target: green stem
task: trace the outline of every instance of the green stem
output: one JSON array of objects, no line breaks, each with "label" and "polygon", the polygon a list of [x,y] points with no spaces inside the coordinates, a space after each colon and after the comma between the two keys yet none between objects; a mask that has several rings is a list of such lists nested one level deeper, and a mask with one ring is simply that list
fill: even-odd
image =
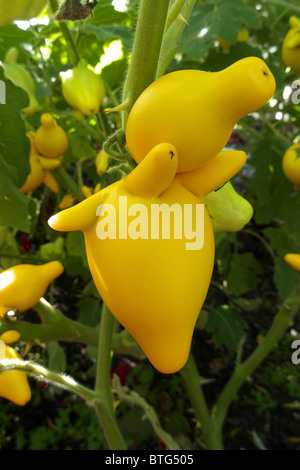
[{"label": "green stem", "polygon": [[211,430],[212,425],[210,416],[205,397],[202,390],[201,383],[201,379],[199,375],[197,366],[191,353],[185,366],[180,372],[185,384],[186,389],[196,417],[200,424],[203,431],[203,437],[208,448],[210,448],[212,444],[212,438],[213,438]]},{"label": "green stem", "polygon": [[243,229],[242,233],[246,233],[252,236],[257,238],[262,243],[266,250],[266,252],[267,250],[274,261],[275,259],[275,254],[272,249],[262,236],[261,236],[257,233],[249,229]]},{"label": "green stem", "polygon": [[111,391],[110,379],[111,361],[111,351],[112,337],[114,325],[114,318],[104,303],[103,303],[101,319],[101,323],[98,352],[97,370],[95,390],[103,396],[105,397],[105,401],[109,406],[111,411],[113,411],[113,401]]},{"label": "green stem", "polygon": [[105,137],[107,138],[112,132],[106,115],[102,108],[102,106],[96,116],[99,122],[100,126],[100,127],[104,133]]},{"label": "green stem", "polygon": [[262,120],[266,125],[277,137],[279,139],[283,141],[290,146],[291,144],[291,140],[287,138],[277,130],[274,124],[266,117],[262,111],[260,112],[260,116]]},{"label": "green stem", "polygon": [[212,415],[214,422],[214,426],[213,433],[216,439],[221,441],[222,427],[229,407],[238,390],[245,381],[264,360],[278,341],[283,335],[295,316],[299,310],[300,298],[300,280],[296,286],[292,293],[284,303],[275,318],[271,327],[261,343],[245,361],[237,366],[232,376],[226,384],[217,401],[214,407]]},{"label": "green stem", "polygon": [[115,416],[113,398],[110,381],[111,363],[112,337],[114,326],[114,318],[104,303],[103,302],[101,321],[100,333],[98,349],[97,369],[95,389],[95,393],[102,399],[95,404],[95,409],[108,443],[112,450],[126,450],[126,446],[117,424]]},{"label": "green stem", "polygon": [[[45,343],[53,341],[75,342],[91,346],[97,347],[99,340],[99,331],[98,327],[91,327],[76,321],[70,319],[64,316],[61,311],[54,309],[43,297],[33,309],[38,313],[42,323],[32,323],[24,321],[16,321],[12,323],[8,321],[0,319],[0,334],[13,329],[19,332],[23,341],[30,343]],[[115,353],[143,358],[145,357],[144,353],[136,342],[130,335],[127,330],[123,330],[112,335],[112,349]]]},{"label": "green stem", "polygon": [[[135,101],[145,88],[155,80],[157,68],[169,5],[170,0],[141,0],[140,3],[131,59],[124,84],[122,101],[126,104],[126,112],[129,112]],[[123,113],[123,129],[125,129],[126,121],[127,117],[126,113]]]},{"label": "green stem", "polygon": [[43,298],[42,297],[39,301],[33,308],[38,314],[43,324],[44,323],[55,323],[63,318],[65,318],[60,311],[52,307],[52,305]]},{"label": "green stem", "polygon": [[42,322],[41,324],[22,321],[8,322],[0,319],[0,334],[13,328],[20,333],[22,341],[33,343],[46,343],[52,341],[59,340],[67,342],[76,342],[93,346],[98,346],[98,328],[91,327],[70,319],[63,315],[60,311],[53,308],[45,299],[41,299],[37,305],[32,308],[38,313],[38,314]]},{"label": "green stem", "polygon": [[129,405],[133,405],[141,407],[144,411],[158,437],[162,440],[168,449],[173,450],[180,450],[180,447],[170,434],[169,434],[162,428],[159,420],[154,408],[149,405],[145,399],[132,390],[131,392],[125,387],[121,386],[119,377],[116,375],[114,375],[113,380],[113,390],[118,396],[122,401],[129,403]]},{"label": "green stem", "polygon": [[183,18],[178,18],[179,15],[183,10],[185,19],[187,19],[195,6],[196,0],[176,0],[170,11],[168,15],[166,26],[166,31],[163,40],[159,62],[157,69],[156,78],[158,78],[164,74],[167,67],[178,50],[178,46],[177,46],[179,39],[186,24],[183,20]]},{"label": "green stem", "polygon": [[85,198],[81,190],[63,167],[64,166],[59,166],[55,171],[61,178],[64,182],[66,185],[78,200],[79,201],[83,201]]},{"label": "green stem", "polygon": [[[60,20],[59,25],[66,42],[70,58],[73,65],[74,66],[76,66],[80,59],[80,56],[73,38],[71,33],[66,23]],[[53,13],[57,11],[59,6],[57,0],[49,0]]]},{"label": "green stem", "polygon": [[21,371],[36,378],[36,379],[43,380],[66,390],[79,396],[88,402],[94,402],[97,398],[95,392],[78,383],[71,377],[47,369],[42,366],[31,361],[24,361],[20,359],[2,359],[0,362],[0,373],[7,371],[12,369]]},{"label": "green stem", "polygon": [[284,7],[285,8],[289,10],[293,10],[299,13],[300,13],[300,6],[293,4],[284,0],[268,0],[269,3]]},{"label": "green stem", "polygon": [[[169,28],[176,19],[178,19],[178,17],[181,13],[184,6],[186,5],[187,1],[185,0],[175,0],[172,6],[169,10],[169,11],[166,22],[166,30],[167,32]],[[194,3],[196,2],[191,2]]]}]

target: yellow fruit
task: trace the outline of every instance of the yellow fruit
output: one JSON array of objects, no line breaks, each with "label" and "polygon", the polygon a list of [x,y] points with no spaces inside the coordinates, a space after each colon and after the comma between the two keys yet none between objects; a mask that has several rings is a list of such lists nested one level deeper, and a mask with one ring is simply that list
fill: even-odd
[{"label": "yellow fruit", "polygon": [[96,168],[98,175],[100,175],[104,174],[107,168],[108,164],[108,160],[109,156],[104,150],[105,149],[102,149],[97,153],[95,161]]},{"label": "yellow fruit", "polygon": [[244,28],[240,31],[239,32],[237,36],[237,42],[247,42],[249,38],[249,30],[246,28]]},{"label": "yellow fruit", "polygon": [[[42,166],[43,158],[39,155],[35,146],[35,140],[34,133],[31,131],[27,132],[27,136],[29,139],[31,144],[30,161],[29,159],[30,167],[30,171],[24,184],[19,190],[24,194],[30,192],[36,189],[43,183],[51,190],[56,193],[59,191],[58,184],[53,176],[45,166],[46,165]],[[49,161],[53,160],[56,165],[57,160],[47,158]],[[61,160],[58,161],[61,162]]]},{"label": "yellow fruit", "polygon": [[75,196],[71,193],[69,193],[64,196],[60,202],[58,207],[61,209],[65,209],[70,207],[73,206],[73,205],[75,201]]},{"label": "yellow fruit", "polygon": [[55,169],[61,165],[63,158],[64,157],[56,158],[51,158],[40,156],[39,157],[39,161],[43,169],[46,170],[50,171]]},{"label": "yellow fruit", "polygon": [[282,162],[283,171],[287,179],[297,186],[300,186],[300,143],[293,145],[285,152]]},{"label": "yellow fruit", "polygon": [[[73,207],[54,215],[48,222],[53,229],[61,231],[81,230],[84,234],[89,265],[94,280],[102,299],[121,324],[134,336],[153,365],[162,373],[173,373],[183,367],[188,357],[194,328],[210,283],[214,262],[214,236],[209,216],[204,206],[204,195],[218,187],[233,176],[246,162],[245,152],[223,152],[197,170],[182,174],[176,174],[178,163],[178,152],[172,144],[162,143],[154,147],[138,166],[125,178],[105,188]],[[162,224],[159,223],[159,210],[162,210]]]},{"label": "yellow fruit", "polygon": [[80,111],[85,116],[91,116],[97,113],[99,110],[105,95],[105,88],[101,76],[88,68],[87,60],[81,59],[76,67],[62,75],[62,92],[65,99],[70,106],[75,109]]},{"label": "yellow fruit", "polygon": [[47,172],[43,182],[52,192],[57,193],[59,192],[59,188],[58,184],[53,175],[49,172]]},{"label": "yellow fruit", "polygon": [[46,0],[14,0],[10,1],[6,0],[0,0],[0,24],[8,24],[16,20],[28,20],[39,15],[44,7],[46,6]]},{"label": "yellow fruit", "polygon": [[35,306],[46,291],[49,284],[63,272],[63,267],[61,263],[57,261],[53,261],[42,265],[31,265],[27,264],[17,265],[7,269],[0,274],[0,295],[1,317],[4,311],[15,310],[22,312]]},{"label": "yellow fruit", "polygon": [[55,120],[50,113],[46,113],[41,116],[41,126],[37,130],[34,135],[34,141],[36,148],[41,155],[45,157],[54,158],[60,157],[64,154],[68,147],[68,137],[65,131],[58,125],[56,120]]},{"label": "yellow fruit", "polygon": [[249,57],[238,61],[224,70],[217,72],[207,72],[196,70],[181,70],[166,75],[153,82],[139,97],[135,103],[129,115],[126,130],[126,138],[128,149],[138,164],[143,159],[153,147],[162,142],[167,142],[173,145],[178,152],[179,158],[178,172],[185,172],[198,168],[205,162],[219,153],[225,146],[237,121],[249,113],[263,106],[272,96],[275,90],[275,79],[266,64],[261,59],[254,57]]},{"label": "yellow fruit", "polygon": [[89,187],[85,185],[84,184],[81,188],[81,190],[85,198],[86,198],[90,197],[93,193],[92,189]]},{"label": "yellow fruit", "polygon": [[282,47],[282,58],[283,62],[293,70],[300,76],[300,19],[295,16],[291,16],[289,21],[290,25],[290,29],[287,33],[284,39]]},{"label": "yellow fruit", "polygon": [[[0,374],[0,396],[7,399],[20,406],[23,406],[30,401],[31,397],[31,391],[28,382],[26,374],[22,372],[15,370],[9,370]],[[9,346],[5,345],[5,349],[4,354],[6,359],[21,359],[21,357],[14,349]]]},{"label": "yellow fruit", "polygon": [[20,189],[20,191],[24,194],[25,194],[34,190],[42,184],[46,175],[46,172],[42,167],[39,161],[38,155],[33,153],[30,156],[30,161],[29,159],[30,167],[30,174],[28,175],[26,180],[24,184]]},{"label": "yellow fruit", "polygon": [[284,260],[293,268],[298,271],[300,271],[300,254],[289,253],[285,255]]},{"label": "yellow fruit", "polygon": [[27,137],[29,138],[31,145],[31,150],[29,164],[30,162],[30,172],[24,184],[20,189],[21,192],[25,194],[32,191],[41,185],[46,175],[46,171],[42,167],[39,160],[39,157],[34,145],[34,132],[28,132]]},{"label": "yellow fruit", "polygon": [[11,344],[18,341],[19,340],[21,336],[19,332],[15,330],[8,330],[6,331],[0,335],[0,341],[2,341],[7,344]]}]

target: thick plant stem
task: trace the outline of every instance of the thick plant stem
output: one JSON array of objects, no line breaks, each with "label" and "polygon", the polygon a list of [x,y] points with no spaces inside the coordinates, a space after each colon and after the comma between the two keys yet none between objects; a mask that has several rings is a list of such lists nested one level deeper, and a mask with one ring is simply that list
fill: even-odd
[{"label": "thick plant stem", "polygon": [[202,390],[201,383],[201,379],[198,372],[197,366],[191,353],[185,366],[180,372],[185,384],[186,389],[196,417],[200,425],[203,432],[203,437],[205,441],[207,448],[210,448],[212,444],[211,442],[213,438],[211,430],[212,426],[211,419],[205,398]]},{"label": "thick plant stem", "polygon": [[[97,347],[99,340],[99,331],[98,327],[92,327],[66,317],[61,311],[55,308],[42,297],[39,302],[33,308],[38,314],[42,323],[34,323],[17,320],[13,322],[13,329],[19,332],[23,341],[33,344],[47,343],[51,341],[55,341],[74,342]],[[115,332],[112,337],[112,348],[114,352],[121,354],[127,354],[139,357],[144,357],[144,353],[134,339],[128,333],[126,329],[119,332]],[[3,333],[12,329],[12,323],[6,320],[0,319],[0,335]]]},{"label": "thick plant stem", "polygon": [[[61,311],[53,308],[43,297],[33,308],[37,313],[41,319],[41,323],[34,323],[16,320],[13,323],[13,329],[20,333],[22,341],[34,344],[35,343],[39,344],[42,343],[59,340],[67,342],[75,342],[88,345],[97,346],[99,335],[97,329],[67,318]],[[12,329],[12,324],[11,322],[0,319],[0,334],[11,329]]]},{"label": "thick plant stem", "polygon": [[21,359],[2,359],[0,362],[0,374],[8,370],[16,370],[21,371],[39,380],[43,380],[77,395],[87,402],[93,402],[97,398],[93,390],[91,390],[77,382],[73,378],[57,372],[48,369],[31,361],[24,361]]},{"label": "thick plant stem", "polygon": [[282,306],[271,327],[262,342],[244,362],[237,366],[232,376],[226,384],[215,405],[212,414],[213,422],[214,426],[213,433],[216,439],[221,441],[221,436],[223,424],[229,407],[232,401],[240,387],[262,362],[270,352],[278,341],[283,335],[292,321],[294,317],[299,310],[300,300],[300,281],[297,282],[295,289]]},{"label": "thick plant stem", "polygon": [[114,411],[113,397],[112,393],[110,380],[111,364],[111,354],[112,336],[114,328],[114,318],[104,303],[103,303],[98,350],[96,384],[95,385],[95,392],[100,399],[100,401],[95,404],[95,409],[108,443],[111,450],[126,450],[126,446],[117,424]]},{"label": "thick plant stem", "polygon": [[124,85],[122,101],[126,108],[126,112],[123,115],[123,129],[125,129],[127,115],[136,100],[146,87],[152,83],[155,78],[161,47],[169,5],[169,0],[141,0],[140,3],[131,59]]},{"label": "thick plant stem", "polygon": [[79,202],[84,200],[85,198],[81,190],[74,181],[69,175],[67,171],[61,166],[59,166],[55,171],[64,182],[65,184],[75,196],[78,200]]}]

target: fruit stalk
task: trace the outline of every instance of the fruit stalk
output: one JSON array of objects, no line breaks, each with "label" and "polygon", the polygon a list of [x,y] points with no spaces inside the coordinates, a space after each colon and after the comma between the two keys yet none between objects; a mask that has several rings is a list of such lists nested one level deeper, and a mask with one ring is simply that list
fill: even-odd
[{"label": "fruit stalk", "polygon": [[103,302],[99,341],[98,350],[97,369],[95,389],[95,394],[99,396],[100,400],[95,403],[95,410],[109,445],[112,450],[126,450],[126,446],[117,424],[114,411],[113,397],[110,382],[111,360],[112,337],[114,326],[114,318],[104,303]]},{"label": "fruit stalk", "polygon": [[[132,51],[132,55],[124,85],[122,102],[126,107],[128,113],[138,97],[147,86],[155,80],[156,73],[161,47],[169,5],[169,0],[141,0],[139,9],[136,29]],[[125,127],[127,116],[123,114],[123,130]]]},{"label": "fruit stalk", "polygon": [[[71,60],[74,66],[76,66],[80,59],[80,56],[72,36],[70,31],[66,23],[62,21],[59,24],[61,30],[66,42],[70,57]],[[57,11],[59,6],[57,0],[49,0],[53,12]]]}]

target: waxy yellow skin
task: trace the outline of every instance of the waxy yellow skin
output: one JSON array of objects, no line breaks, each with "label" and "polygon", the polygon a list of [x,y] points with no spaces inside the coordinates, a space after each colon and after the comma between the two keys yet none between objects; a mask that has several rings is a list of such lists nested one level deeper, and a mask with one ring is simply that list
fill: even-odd
[{"label": "waxy yellow skin", "polygon": [[43,265],[37,265],[23,264],[14,266],[0,273],[0,318],[4,317],[5,313],[10,310],[17,310],[21,312],[31,308],[38,303],[40,299],[45,293],[49,284],[63,272],[63,267],[61,263],[57,261],[52,261]]},{"label": "waxy yellow skin", "polygon": [[285,37],[283,42],[282,49],[282,58],[283,62],[293,70],[300,77],[300,19],[295,16],[291,16],[289,20],[290,28]]},{"label": "waxy yellow skin", "polygon": [[285,255],[284,260],[293,268],[298,271],[300,271],[300,254],[293,253],[289,253]]},{"label": "waxy yellow skin", "polygon": [[57,159],[63,155],[66,151],[68,147],[68,137],[66,133],[57,123],[56,119],[54,119],[52,115],[48,113],[44,113],[41,117],[41,125],[34,134],[34,143],[37,150],[42,156],[48,158]]},{"label": "waxy yellow skin", "polygon": [[[9,370],[0,374],[0,396],[7,399],[20,406],[24,406],[30,401],[31,397],[31,392],[30,387],[28,383],[27,377],[25,373],[15,370]],[[2,357],[2,348],[0,345],[0,359],[21,359],[20,355],[10,346],[4,345],[4,353]]]},{"label": "waxy yellow skin", "polygon": [[[188,357],[194,327],[209,287],[214,261],[214,236],[209,214],[204,209],[204,245],[198,249],[187,249],[186,244],[192,242],[183,235],[180,239],[175,239],[174,225],[170,224],[170,237],[154,239],[150,237],[150,221],[147,232],[148,238],[113,238],[99,239],[98,224],[104,214],[99,207],[103,204],[110,204],[116,208],[117,218],[116,233],[119,233],[119,198],[126,195],[128,207],[141,203],[150,215],[153,204],[179,205],[183,214],[185,204],[192,205],[194,212],[198,203],[203,205],[205,195],[232,177],[245,164],[246,156],[244,152],[224,152],[197,171],[182,175],[176,174],[178,156],[175,148],[169,144],[160,144],[152,150],[142,162],[125,178],[100,191],[79,204],[55,215],[48,221],[51,227],[59,231],[81,230],[85,236],[86,248],[90,269],[97,288],[104,302],[120,322],[136,339],[153,365],[162,373],[173,373],[183,367]],[[142,222],[141,218],[129,216],[125,227],[130,231],[130,222]]]},{"label": "waxy yellow skin", "polygon": [[44,160],[52,161],[56,161],[57,159],[44,158],[40,156],[35,146],[34,139],[34,132],[30,131],[26,133],[28,138],[29,138],[31,145],[30,157],[29,161],[30,165],[30,172],[28,175],[24,184],[20,189],[21,192],[25,194],[34,190],[40,186],[41,184],[45,184],[49,189],[55,193],[58,193],[59,187],[54,177],[49,170],[49,168],[45,168]]},{"label": "waxy yellow skin", "polygon": [[264,105],[272,96],[275,90],[275,79],[264,61],[255,57],[249,57],[236,62],[229,67],[219,72],[208,72],[196,70],[187,70],[177,71],[166,75],[153,82],[139,97],[135,103],[129,115],[126,130],[126,140],[128,148],[135,161],[139,163],[154,146],[162,142],[169,142],[177,149],[179,157],[178,172],[190,171],[198,168],[209,159],[215,157],[226,145],[234,127],[239,119]]},{"label": "waxy yellow skin", "polygon": [[70,106],[75,109],[80,111],[85,116],[91,116],[97,113],[99,110],[105,95],[105,88],[101,76],[89,68],[87,61],[81,59],[76,67],[75,67],[67,73],[62,76],[62,92],[65,99]]},{"label": "waxy yellow skin", "polygon": [[283,171],[287,179],[295,185],[300,186],[300,143],[295,144],[288,148],[283,157],[282,164]]}]

